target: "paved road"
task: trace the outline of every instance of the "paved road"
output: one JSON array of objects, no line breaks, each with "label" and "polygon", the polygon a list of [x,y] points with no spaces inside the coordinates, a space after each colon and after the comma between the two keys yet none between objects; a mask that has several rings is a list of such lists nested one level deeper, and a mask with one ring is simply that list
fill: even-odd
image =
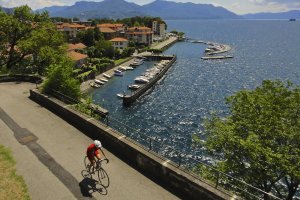
[{"label": "paved road", "polygon": [[[28,187],[30,195],[33,200],[87,199],[135,200],[170,199],[179,199],[163,188],[153,182],[120,160],[108,151],[105,151],[111,162],[105,168],[109,175],[112,184],[106,189],[96,185],[96,188],[101,189],[97,192],[92,192],[91,188],[95,187],[95,182],[91,179],[81,177],[81,172],[84,168],[83,159],[86,147],[93,141],[78,130],[61,119],[49,111],[29,99],[29,89],[35,87],[35,84],[25,83],[20,84],[12,83],[0,83],[0,144],[12,149],[13,155],[17,162],[17,173],[23,176]],[[91,192],[92,196],[88,197]]]}]

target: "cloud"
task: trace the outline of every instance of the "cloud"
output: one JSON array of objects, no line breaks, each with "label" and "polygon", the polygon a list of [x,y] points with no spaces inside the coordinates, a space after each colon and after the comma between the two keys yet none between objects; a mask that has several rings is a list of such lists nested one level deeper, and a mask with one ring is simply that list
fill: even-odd
[{"label": "cloud", "polygon": [[41,8],[55,5],[62,6],[67,4],[61,1],[55,0],[0,0],[0,5],[4,7],[9,7],[7,8],[15,7],[23,5],[27,5],[31,7],[33,9]]},{"label": "cloud", "polygon": [[252,4],[253,7],[255,7],[257,8],[252,10],[258,10],[261,12],[282,12],[292,10],[299,10],[300,8],[300,2],[295,2],[295,0],[248,0],[249,3]]}]

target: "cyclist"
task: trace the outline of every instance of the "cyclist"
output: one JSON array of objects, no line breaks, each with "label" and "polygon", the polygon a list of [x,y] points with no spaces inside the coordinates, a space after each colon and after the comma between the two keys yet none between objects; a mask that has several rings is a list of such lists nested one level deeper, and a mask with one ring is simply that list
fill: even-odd
[{"label": "cyclist", "polygon": [[[88,165],[88,169],[89,173],[92,165],[93,167],[96,161],[96,157],[99,160],[101,160],[101,158],[99,150],[100,150],[105,158],[106,158],[106,157],[103,151],[102,150],[102,145],[100,141],[99,140],[95,140],[93,143],[88,146],[87,151],[86,153],[88,158],[90,162],[90,164]],[[107,161],[108,163],[108,160]]]}]

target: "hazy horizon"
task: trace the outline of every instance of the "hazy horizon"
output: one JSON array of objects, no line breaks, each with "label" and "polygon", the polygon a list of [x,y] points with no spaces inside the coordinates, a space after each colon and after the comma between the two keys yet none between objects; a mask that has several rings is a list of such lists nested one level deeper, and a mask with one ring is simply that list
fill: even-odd
[{"label": "hazy horizon", "polygon": [[[278,13],[279,12],[285,12],[293,10],[300,10],[300,2],[295,0],[246,0],[242,1],[230,0],[171,0],[174,2],[180,2],[184,3],[188,2],[200,4],[212,4],[215,6],[222,6],[228,10],[240,15],[264,12]],[[15,7],[27,4],[29,6],[34,10],[46,7],[55,6],[69,6],[75,4],[76,0],[16,0],[0,0],[0,6],[6,7],[8,8]],[[144,5],[152,2],[155,0],[126,0],[124,1],[135,3],[139,5]],[[104,0],[94,0],[94,2],[100,2]],[[80,1],[92,1],[90,0],[77,0]]]}]

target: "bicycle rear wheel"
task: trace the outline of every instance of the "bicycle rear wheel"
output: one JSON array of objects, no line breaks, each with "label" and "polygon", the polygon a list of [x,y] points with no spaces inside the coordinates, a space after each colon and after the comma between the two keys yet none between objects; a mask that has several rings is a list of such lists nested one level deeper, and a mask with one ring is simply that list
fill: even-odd
[{"label": "bicycle rear wheel", "polygon": [[104,186],[106,188],[109,186],[110,182],[107,172],[102,168],[101,167],[98,171],[98,175],[99,181],[103,187]]}]

